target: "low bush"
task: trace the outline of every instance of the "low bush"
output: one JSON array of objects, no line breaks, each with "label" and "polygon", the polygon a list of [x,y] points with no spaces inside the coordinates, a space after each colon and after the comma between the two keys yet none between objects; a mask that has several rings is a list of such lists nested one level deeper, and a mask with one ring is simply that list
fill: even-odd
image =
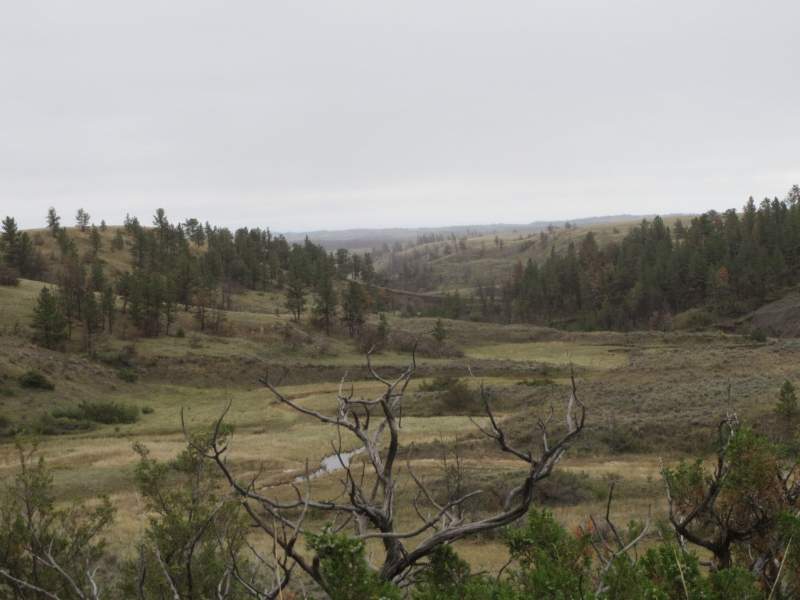
[{"label": "low bush", "polygon": [[543,377],[541,378],[531,379],[520,380],[515,384],[519,386],[536,387],[552,385],[556,383],[548,377]]},{"label": "low bush", "polygon": [[600,439],[608,448],[609,452],[616,454],[632,453],[642,451],[641,437],[638,432],[631,430],[630,428],[622,427],[612,423],[600,432]]},{"label": "low bush", "polygon": [[76,407],[61,409],[57,409],[51,412],[54,418],[64,418],[77,421],[87,421],[104,424],[128,424],[136,422],[139,417],[139,409],[136,407],[113,402],[82,402]]},{"label": "low bush", "polygon": [[129,367],[122,367],[117,370],[117,376],[122,380],[128,383],[135,383],[138,378],[138,373],[135,368]]},{"label": "low bush", "polygon": [[453,385],[459,381],[458,378],[450,376],[439,376],[430,381],[424,380],[419,386],[419,390],[425,392],[440,392],[448,390]]},{"label": "low bush", "polygon": [[55,388],[55,384],[50,381],[45,375],[35,370],[29,370],[19,377],[19,382],[22,387],[31,389],[52,390]]},{"label": "low bush", "polygon": [[678,314],[672,319],[671,325],[673,330],[680,330],[697,331],[710,327],[714,322],[714,315],[710,313],[707,309],[701,308],[693,308]]},{"label": "low bush", "polygon": [[141,412],[144,414],[151,414],[155,412],[153,407],[149,406],[144,406],[143,408],[142,406]]},{"label": "low bush", "polygon": [[17,286],[19,283],[19,279],[18,272],[14,268],[4,265],[0,265],[0,285],[5,286]]},{"label": "low bush", "polygon": [[6,437],[14,435],[16,432],[16,428],[15,428],[11,419],[3,415],[0,415],[0,437]]},{"label": "low bush", "polygon": [[444,376],[435,378],[429,382],[423,382],[418,389],[423,392],[435,392],[437,397],[441,402],[445,410],[450,413],[459,414],[468,414],[481,410],[478,393],[470,388],[465,381],[454,377]]},{"label": "low bush", "polygon": [[53,414],[43,414],[33,423],[32,427],[33,433],[41,435],[60,435],[85,431],[88,431],[94,428],[94,424],[87,420],[56,416]]},{"label": "low bush", "polygon": [[752,341],[759,343],[764,343],[768,340],[766,332],[759,328],[753,328],[750,332],[748,337]]},{"label": "low bush", "polygon": [[136,353],[135,346],[128,344],[118,351],[114,350],[99,352],[96,357],[103,363],[113,367],[122,368],[130,368],[134,366]]}]

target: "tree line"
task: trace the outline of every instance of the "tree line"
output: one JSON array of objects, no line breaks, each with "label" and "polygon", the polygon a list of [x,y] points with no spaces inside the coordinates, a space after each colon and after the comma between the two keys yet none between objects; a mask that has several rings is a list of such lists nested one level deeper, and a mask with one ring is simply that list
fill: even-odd
[{"label": "tree line", "polygon": [[[73,336],[73,327],[81,328],[86,349],[91,350],[94,338],[101,330],[111,333],[120,314],[145,336],[169,335],[180,310],[192,313],[200,331],[219,332],[224,320],[224,311],[232,309],[232,295],[243,290],[284,290],[286,308],[298,322],[311,304],[311,322],[329,333],[334,324],[341,322],[352,337],[359,333],[372,300],[376,274],[371,255],[351,253],[344,248],[331,253],[307,239],[301,244],[289,244],[283,236],[272,234],[269,229],[241,228],[234,231],[190,218],[180,223],[171,223],[163,209],[157,209],[149,226],[142,225],[137,218],[128,216],[107,243],[105,222],[95,226],[82,208],[76,214],[76,227],[89,242],[89,250],[81,255],[75,235],[62,226],[60,217],[52,207],[47,214],[47,229],[56,242],[55,268],[46,262],[38,246],[42,245],[41,234],[32,235],[19,230],[14,217],[5,217],[0,236],[0,276],[2,283],[14,285],[19,277],[38,279],[49,277],[56,289],[43,288],[36,306],[33,325],[37,342],[56,349]],[[131,268],[122,272],[111,272],[102,252],[127,253]]]},{"label": "tree line", "polygon": [[731,209],[721,213],[712,210],[690,220],[688,225],[679,220],[670,228],[660,216],[634,227],[619,242],[613,241],[601,247],[590,231],[578,243],[570,242],[565,252],[557,253],[553,247],[548,258],[539,264],[529,260],[524,266],[518,262],[511,278],[498,289],[478,289],[473,304],[483,317],[531,323],[572,323],[589,328],[623,329],[637,327],[660,327],[675,314],[697,307],[707,308],[720,316],[740,314],[752,310],[774,293],[795,282],[800,268],[800,187],[794,186],[785,199],[766,199],[757,205],[751,197],[740,212]]}]

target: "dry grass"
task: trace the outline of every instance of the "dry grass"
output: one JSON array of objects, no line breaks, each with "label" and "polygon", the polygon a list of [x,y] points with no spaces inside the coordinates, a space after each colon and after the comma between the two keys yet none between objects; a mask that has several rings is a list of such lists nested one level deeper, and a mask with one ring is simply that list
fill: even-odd
[{"label": "dry grass", "polygon": [[[179,417],[182,408],[191,431],[211,424],[231,402],[227,419],[235,428],[230,460],[240,473],[253,473],[263,462],[265,481],[287,481],[329,454],[337,432],[278,404],[256,380],[270,364],[276,378],[288,373],[281,391],[304,406],[333,414],[340,375],[348,371],[356,396],[374,397],[382,387],[365,380],[364,359],[351,340],[341,337],[326,339],[317,332],[298,329],[273,312],[280,295],[247,293],[233,306],[247,310],[228,314],[229,336],[195,334],[190,314],[181,315],[188,336],[151,339],[103,339],[100,346],[109,353],[133,344],[140,380],[134,384],[122,382],[112,368],[81,354],[51,352],[31,345],[22,336],[9,333],[14,323],[27,320],[40,284],[23,281],[18,288],[0,288],[0,386],[13,395],[0,395],[0,414],[27,424],[41,413],[85,400],[108,400],[155,409],[131,425],[101,426],[87,434],[42,438],[41,451],[54,469],[54,482],[61,498],[83,502],[101,493],[109,495],[119,511],[111,543],[123,551],[144,524],[141,504],[135,492],[133,473],[137,458],[131,444],[145,442],[154,457],[168,459],[177,455],[185,445]],[[579,367],[579,392],[589,410],[585,436],[558,469],[579,476],[594,495],[574,505],[555,505],[551,510],[570,528],[605,510],[601,493],[612,479],[620,482],[614,511],[620,523],[645,516],[650,505],[656,518],[664,511],[659,473],[659,454],[669,463],[698,450],[693,440],[706,439],[719,415],[728,410],[727,387],[730,382],[734,408],[747,418],[768,423],[779,386],[785,378],[800,382],[800,343],[790,340],[755,346],[738,337],[713,334],[608,333],[575,334],[534,327],[446,321],[449,342],[465,350],[465,358],[441,359],[418,358],[419,374],[408,391],[441,372],[465,377],[469,365],[491,389],[513,442],[526,449],[538,443],[536,419],[563,402],[566,390],[561,367],[571,362]],[[438,478],[437,450],[442,439],[461,448],[466,466],[478,482],[518,477],[519,464],[481,440],[466,415],[442,413],[438,408],[425,417],[411,411],[404,416],[401,434],[404,451],[413,443],[412,468],[428,479]],[[459,551],[478,568],[495,569],[505,561],[505,549],[495,539],[461,541]],[[632,432],[641,445],[627,454],[612,454],[602,437],[612,424]],[[13,380],[30,367],[40,370],[57,382],[54,392],[25,391]],[[390,318],[392,329],[425,336],[433,320]],[[15,448],[7,439],[0,444],[0,479],[8,480],[15,470]],[[408,355],[385,351],[374,362],[392,373],[408,363]],[[555,385],[516,386],[521,379],[544,379],[537,363],[552,367]],[[338,476],[315,479],[315,493],[324,496],[337,493]],[[405,453],[400,470],[402,505],[414,491],[405,470]],[[411,528],[415,518],[407,506],[397,515],[400,528]],[[355,447],[355,440],[343,438],[344,448]],[[422,393],[409,403],[428,401]]]},{"label": "dry grass", "polygon": [[628,362],[628,349],[619,346],[597,345],[553,341],[549,342],[514,343],[492,344],[472,347],[466,350],[467,357],[482,359],[497,359],[528,362],[533,363],[542,363],[560,366],[572,364],[577,366],[595,370],[602,370],[613,369],[625,366]]}]

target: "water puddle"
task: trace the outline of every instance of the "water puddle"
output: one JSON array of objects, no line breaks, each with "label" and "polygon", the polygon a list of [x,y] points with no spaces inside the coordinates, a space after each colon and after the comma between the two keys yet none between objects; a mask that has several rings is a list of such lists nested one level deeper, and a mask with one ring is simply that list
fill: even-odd
[{"label": "water puddle", "polygon": [[[310,473],[309,479],[313,479],[344,469],[343,464],[348,467],[353,457],[364,452],[365,448],[362,446],[351,451],[342,453],[338,455],[334,453],[323,458],[320,462],[320,467],[316,470]],[[302,482],[307,478],[304,474],[295,478],[295,483]]]}]

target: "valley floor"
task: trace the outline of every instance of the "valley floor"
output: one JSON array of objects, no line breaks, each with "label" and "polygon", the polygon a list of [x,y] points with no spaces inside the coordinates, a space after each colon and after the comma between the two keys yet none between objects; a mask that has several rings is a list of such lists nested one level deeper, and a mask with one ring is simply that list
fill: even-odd
[{"label": "valley floor", "polygon": [[[496,450],[474,425],[486,422],[478,404],[445,407],[432,392],[420,391],[420,384],[442,374],[465,378],[473,390],[483,381],[495,408],[517,447],[530,447],[538,442],[536,421],[554,407],[557,416],[569,392],[569,365],[574,365],[579,395],[588,410],[586,429],[537,498],[572,528],[604,511],[608,485],[617,481],[613,510],[619,522],[663,514],[665,504],[659,465],[709,453],[716,423],[731,409],[763,429],[776,428],[773,409],[781,382],[800,379],[800,341],[775,339],[758,345],[742,337],[715,333],[567,333],[533,327],[447,321],[448,345],[459,351],[448,357],[417,357],[418,370],[405,399],[401,438],[403,444],[400,494],[410,499],[415,494],[406,464],[435,488],[442,483],[441,455],[461,456],[466,484],[487,490],[467,508],[477,513],[493,509],[499,491],[510,486],[522,465]],[[230,329],[223,337],[192,332],[191,318],[182,317],[187,336],[149,339],[113,336],[101,341],[96,360],[85,354],[52,352],[29,344],[23,305],[33,297],[39,284],[24,282],[18,289],[0,288],[0,415],[20,425],[31,424],[43,414],[87,400],[110,400],[148,409],[135,424],[103,425],[83,433],[40,437],[39,447],[53,471],[60,500],[84,502],[101,494],[109,495],[118,512],[112,544],[125,549],[147,523],[132,477],[137,457],[131,445],[143,442],[157,459],[175,457],[185,445],[180,416],[183,409],[190,431],[209,426],[231,402],[227,421],[235,426],[231,455],[232,467],[242,475],[262,469],[265,483],[285,482],[316,468],[336,440],[336,432],[279,403],[258,381],[268,367],[283,393],[307,407],[331,414],[342,375],[353,383],[355,394],[369,397],[380,390],[368,377],[363,356],[346,337],[329,338],[294,327],[278,309],[279,298],[249,294],[228,318]],[[502,543],[488,536],[462,543],[459,551],[478,568],[497,568],[506,561]],[[425,336],[434,325],[431,319],[390,317],[392,331]],[[40,371],[57,384],[54,391],[23,389],[15,379],[30,368]],[[391,349],[374,357],[382,373],[397,373],[407,365],[409,353]],[[17,467],[16,450],[11,438],[0,442],[0,479],[7,481]],[[339,476],[334,473],[314,479],[311,486],[317,498],[338,494]],[[113,360],[122,350],[131,356],[139,379],[133,383],[121,380]],[[415,516],[410,508],[398,516],[411,527]],[[345,447],[355,448],[355,440],[342,440]]]}]

